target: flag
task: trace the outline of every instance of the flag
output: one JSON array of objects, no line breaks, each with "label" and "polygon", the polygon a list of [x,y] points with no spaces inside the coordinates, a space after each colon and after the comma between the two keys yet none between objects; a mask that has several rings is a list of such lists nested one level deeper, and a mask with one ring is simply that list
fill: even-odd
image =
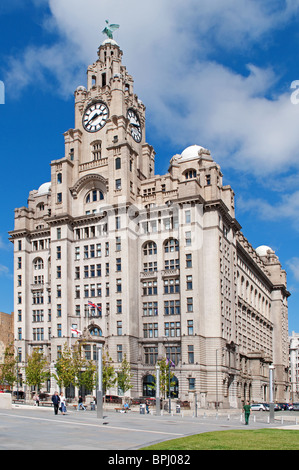
[{"label": "flag", "polygon": [[94,308],[99,309],[97,310],[101,311],[101,307],[90,301],[88,301],[88,306]]},{"label": "flag", "polygon": [[72,334],[76,337],[80,335],[82,335],[82,331],[81,331],[76,328],[71,328],[71,330]]},{"label": "flag", "polygon": [[175,367],[175,363],[168,358],[166,358],[166,364],[167,366],[170,362],[170,367]]}]

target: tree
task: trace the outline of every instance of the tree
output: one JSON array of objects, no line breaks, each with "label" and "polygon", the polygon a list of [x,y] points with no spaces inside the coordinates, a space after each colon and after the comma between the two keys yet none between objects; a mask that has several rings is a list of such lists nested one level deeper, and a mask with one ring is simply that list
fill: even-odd
[{"label": "tree", "polygon": [[4,363],[0,365],[0,384],[8,386],[12,388],[14,384],[17,380],[16,367],[18,361],[17,360],[14,356],[14,348],[12,344],[10,344],[10,345],[6,347],[4,354]]},{"label": "tree", "polygon": [[25,368],[26,379],[25,382],[27,385],[35,387],[35,389],[40,390],[42,384],[50,377],[49,364],[47,359],[44,355],[43,352],[36,349],[34,349],[31,355],[27,359],[27,365]]},{"label": "tree", "polygon": [[93,390],[96,386],[96,366],[92,361],[88,361],[86,365],[84,370],[81,372],[80,377],[80,385],[85,387],[88,390]]},{"label": "tree", "polygon": [[161,393],[165,399],[169,394],[169,369],[170,371],[170,386],[174,386],[175,385],[175,381],[173,381],[174,375],[170,368],[169,363],[166,358],[161,359],[163,360],[158,361],[158,365],[160,366],[160,389]]},{"label": "tree", "polygon": [[125,354],[121,364],[121,367],[117,375],[118,387],[122,390],[124,394],[133,387],[132,381],[133,375],[133,373],[131,373],[131,368],[130,364],[127,360]]},{"label": "tree", "polygon": [[61,390],[62,387],[67,387],[75,383],[75,378],[76,378],[74,365],[72,353],[71,349],[67,345],[65,342],[64,348],[61,355],[55,364],[56,374],[52,374]]},{"label": "tree", "polygon": [[115,385],[117,378],[115,372],[115,370],[112,364],[112,360],[110,356],[109,355],[108,351],[103,350],[102,359],[102,375],[103,395],[107,394],[106,393],[106,390]]},{"label": "tree", "polygon": [[88,361],[84,356],[82,352],[82,347],[83,343],[78,341],[73,345],[72,354],[73,352],[73,363],[75,378],[75,383],[78,388],[84,387],[89,390],[93,390],[96,385],[96,366],[94,362],[90,360]]}]

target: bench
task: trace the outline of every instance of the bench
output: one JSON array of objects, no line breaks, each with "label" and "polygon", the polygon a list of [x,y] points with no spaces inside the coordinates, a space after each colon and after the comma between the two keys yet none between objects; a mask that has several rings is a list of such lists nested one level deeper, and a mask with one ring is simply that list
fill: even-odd
[{"label": "bench", "polygon": [[130,411],[130,408],[126,408],[120,407],[122,408],[115,408],[115,410],[116,412],[125,413],[128,411]]}]

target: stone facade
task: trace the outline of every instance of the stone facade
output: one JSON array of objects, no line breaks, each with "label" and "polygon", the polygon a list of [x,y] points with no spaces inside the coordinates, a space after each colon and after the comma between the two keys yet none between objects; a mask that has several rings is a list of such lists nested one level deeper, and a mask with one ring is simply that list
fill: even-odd
[{"label": "stone facade", "polygon": [[14,315],[13,313],[9,314],[2,312],[0,312],[0,364],[4,362],[4,356],[5,350],[9,345],[13,343],[14,339]]},{"label": "stone facade", "polygon": [[29,194],[28,206],[15,209],[15,226],[10,235],[14,244],[15,280],[15,334],[17,347],[22,349],[22,361],[35,346],[42,347],[53,367],[65,342],[71,344],[78,340],[72,330],[81,330],[86,356],[94,360],[97,343],[106,346],[117,370],[125,353],[135,377],[131,396],[139,396],[152,393],[150,385],[157,360],[169,355],[175,365],[174,373],[177,381],[173,394],[183,400],[192,400],[195,393],[202,407],[239,407],[246,397],[258,401],[268,399],[269,364],[273,362],[276,372],[276,398],[280,401],[288,400],[288,329],[286,276],[275,253],[266,247],[255,250],[245,238],[235,217],[234,193],[230,186],[223,186],[221,169],[207,149],[194,144],[171,158],[168,174],[155,175],[155,151],[145,140],[145,106],[133,92],[133,80],[122,63],[122,52],[114,40],[106,40],[99,48],[97,61],[87,69],[87,88],[80,86],[75,90],[75,127],[65,133],[65,157],[51,162],[51,180]]}]

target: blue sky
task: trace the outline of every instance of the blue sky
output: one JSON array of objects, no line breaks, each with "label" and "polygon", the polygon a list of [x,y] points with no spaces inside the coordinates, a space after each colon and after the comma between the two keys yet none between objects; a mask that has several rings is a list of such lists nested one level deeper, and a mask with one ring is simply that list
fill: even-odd
[{"label": "blue sky", "polygon": [[5,104],[0,104],[0,145],[1,167],[0,204],[0,311],[13,311],[13,249],[7,234],[14,227],[14,208],[26,205],[29,191],[50,180],[50,161],[64,156],[63,133],[74,126],[73,92],[78,85],[86,85],[86,68],[97,59],[97,49],[104,39],[101,32],[107,19],[121,26],[114,36],[123,51],[123,62],[134,79],[135,91],[147,107],[147,140],[156,150],[156,173],[162,174],[167,171],[170,158],[190,145],[197,144],[209,148],[215,161],[221,165],[225,184],[230,184],[236,193],[236,216],[242,227],[242,231],[254,248],[266,244],[274,249],[288,275],[288,288],[292,295],[289,300],[289,331],[299,331],[299,107],[299,70],[298,66],[299,42],[299,0],[272,1],[220,0],[153,0],[140,3],[136,0],[12,0],[0,3],[0,80],[5,84]]}]

